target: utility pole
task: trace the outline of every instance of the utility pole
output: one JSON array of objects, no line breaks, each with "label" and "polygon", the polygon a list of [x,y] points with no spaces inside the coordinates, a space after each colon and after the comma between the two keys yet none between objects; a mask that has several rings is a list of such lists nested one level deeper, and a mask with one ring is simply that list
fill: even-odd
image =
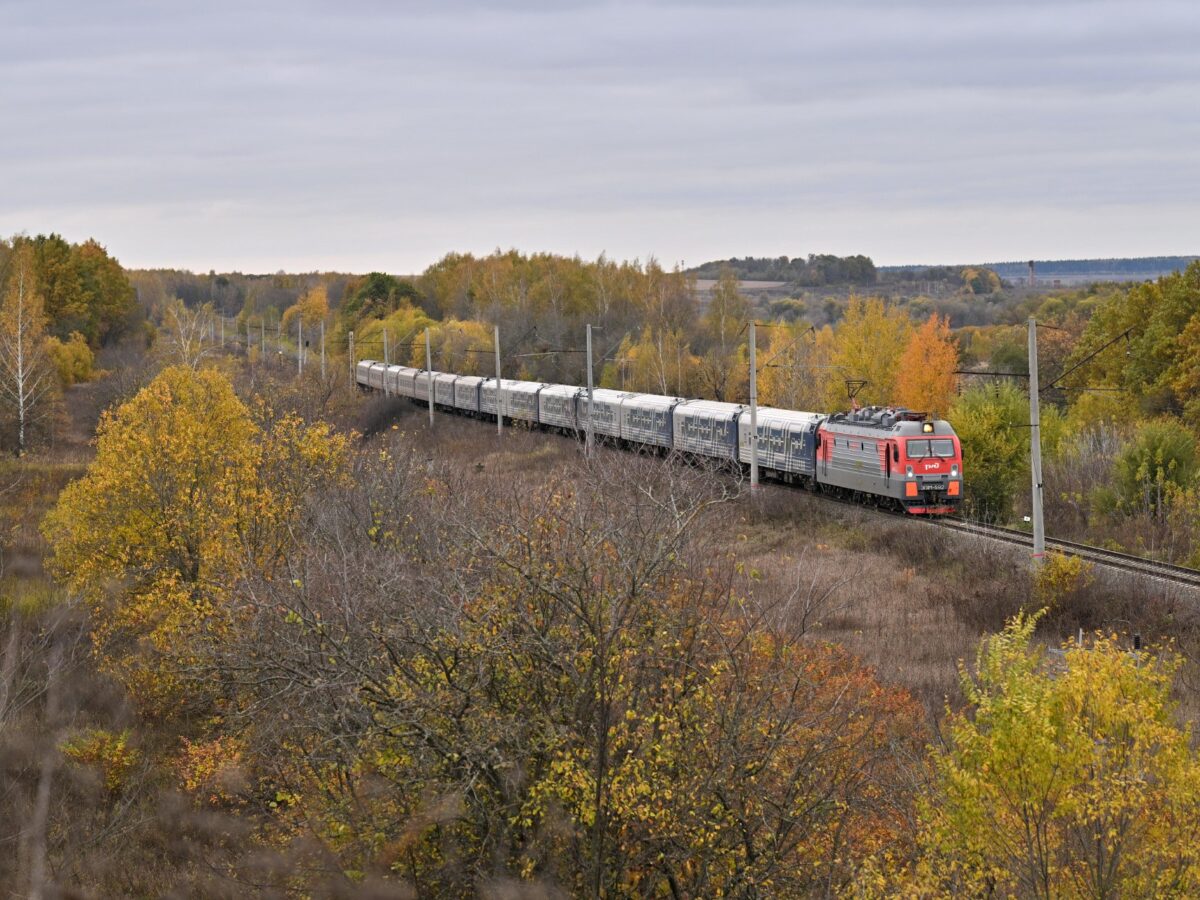
[{"label": "utility pole", "polygon": [[427,361],[427,374],[428,396],[429,420],[430,427],[432,428],[434,423],[434,384],[432,368],[431,355],[430,332],[427,326],[425,332],[426,353]]},{"label": "utility pole", "polygon": [[302,378],[303,372],[304,353],[303,332],[303,321],[302,316],[298,316],[298,345],[297,349],[298,365],[298,376]]},{"label": "utility pole", "polygon": [[593,409],[594,398],[593,377],[592,342],[592,325],[588,323],[586,331],[587,381],[588,411],[586,423],[585,452],[586,456],[591,458],[594,448]]},{"label": "utility pole", "polygon": [[225,318],[223,314],[220,318],[220,346],[223,351],[225,344]]},{"label": "utility pole", "polygon": [[749,394],[750,398],[750,483],[752,496],[759,486],[757,411],[757,372],[756,349],[756,325],[752,319],[749,324],[749,354],[750,376]]},{"label": "utility pole", "polygon": [[494,326],[494,343],[496,378],[496,399],[497,433],[498,437],[502,436],[503,430],[503,415],[501,405],[501,362],[499,332],[498,324]]},{"label": "utility pole", "polygon": [[382,331],[383,338],[384,360],[385,365],[390,365],[389,349],[388,332],[385,326]]},{"label": "utility pole", "polygon": [[354,332],[351,330],[348,337],[348,349],[350,365],[351,385],[353,386],[357,383],[356,374],[356,367],[354,343],[355,343]]},{"label": "utility pole", "polygon": [[1041,449],[1039,392],[1036,322],[1033,316],[1029,316],[1028,323],[1029,385],[1030,407],[1032,497],[1033,559],[1036,566],[1044,559],[1045,543],[1043,512],[1043,489]]},{"label": "utility pole", "polygon": [[265,316],[260,319],[260,332],[261,344],[260,351],[261,361],[265,362],[266,358],[265,353]]},{"label": "utility pole", "polygon": [[326,376],[325,332],[325,322],[323,318],[321,322],[320,337],[321,367],[321,377],[323,383]]}]

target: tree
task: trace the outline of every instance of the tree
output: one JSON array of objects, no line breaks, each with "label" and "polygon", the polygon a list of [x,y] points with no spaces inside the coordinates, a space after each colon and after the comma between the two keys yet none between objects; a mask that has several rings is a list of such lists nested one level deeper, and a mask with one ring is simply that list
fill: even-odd
[{"label": "tree", "polygon": [[897,373],[896,402],[902,406],[939,416],[946,415],[957,386],[958,353],[947,320],[940,319],[935,312],[922,326],[914,330],[900,359]]},{"label": "tree", "polygon": [[723,267],[703,318],[705,337],[708,347],[701,357],[698,369],[699,380],[707,396],[720,401],[729,401],[745,395],[748,382],[748,367],[746,359],[740,351],[744,345],[746,324],[750,313],[749,303],[740,293],[737,279],[732,270]]},{"label": "tree", "polygon": [[831,377],[830,362],[834,341],[833,331],[828,325],[818,331],[802,319],[786,324],[777,324],[769,333],[771,342],[768,348],[759,351],[759,387],[761,402],[766,405],[798,410],[825,411]]},{"label": "tree", "polygon": [[1133,439],[1116,459],[1115,478],[1123,505],[1131,511],[1145,510],[1156,516],[1163,514],[1173,490],[1186,489],[1195,483],[1198,467],[1195,436],[1176,420],[1162,418],[1141,425]]},{"label": "tree", "polygon": [[712,540],[711,518],[725,513],[726,486],[698,472],[649,461],[601,460],[533,489],[475,476],[411,453],[355,471],[356,499],[320,503],[325,512],[283,577],[250,579],[235,601],[241,642],[225,644],[226,661],[247,693],[232,713],[252,744],[272,746],[271,782],[283,798],[269,815],[283,832],[310,830],[343,869],[402,877],[422,896],[459,896],[500,879],[550,883],[585,896],[797,896],[837,894],[863,857],[903,840],[907,794],[900,757],[919,751],[919,708],[905,692],[884,686],[844,651],[763,628],[757,603],[733,593],[733,565]]},{"label": "tree", "polygon": [[1170,689],[1180,661],[1170,656],[1128,652],[1112,637],[1097,635],[1089,646],[1067,645],[1060,663],[1051,664],[1032,641],[1036,616],[1018,616],[1002,633],[981,642],[974,676],[963,673],[963,687],[970,709],[950,716],[947,744],[934,754],[937,790],[924,805],[922,827],[924,895],[1061,897],[1194,896],[1200,889],[1200,863],[1193,838],[1200,821],[1200,762],[1192,749],[1190,733],[1175,722]]},{"label": "tree", "polygon": [[10,260],[11,272],[0,313],[0,406],[13,424],[14,452],[20,457],[27,449],[31,428],[46,416],[48,395],[54,388],[53,372],[45,351],[45,333],[46,321],[43,299],[36,286],[32,248],[22,240],[14,250]]},{"label": "tree", "polygon": [[161,710],[181,699],[178,689],[208,641],[220,640],[230,626],[225,604],[228,588],[244,570],[271,573],[293,541],[305,491],[337,475],[346,443],[323,426],[304,427],[293,418],[252,417],[223,374],[180,366],[166,369],[128,403],[104,415],[98,428],[96,457],[83,477],[67,486],[42,526],[54,554],[48,564],[57,577],[94,606],[95,644],[108,669],[122,679],[139,700]]},{"label": "tree", "polygon": [[[434,369],[469,375],[495,375],[494,357],[490,352],[493,342],[492,329],[480,322],[449,319],[430,328],[430,348]],[[426,364],[425,344],[422,331],[413,336],[409,357],[411,365],[424,370]],[[397,360],[403,358],[399,350],[396,355]]]},{"label": "tree", "polygon": [[648,392],[686,397],[692,395],[696,378],[695,373],[698,362],[681,333],[677,331],[654,331],[648,325],[636,341],[628,335],[618,348],[615,359],[603,368],[601,386],[623,390]]},{"label": "tree", "polygon": [[1023,392],[1008,383],[970,388],[956,398],[950,408],[949,417],[961,442],[963,456],[964,500],[971,513],[987,521],[1005,522],[1012,514],[1013,499],[1027,470],[1029,430],[1021,427],[1028,419],[1028,401]]},{"label": "tree", "polygon": [[53,364],[62,385],[66,386],[91,380],[93,371],[94,355],[92,350],[83,335],[78,332],[72,332],[68,340],[64,342],[53,336],[47,338],[45,344],[47,354]]},{"label": "tree", "polygon": [[165,356],[169,365],[181,365],[197,371],[203,361],[218,352],[219,346],[211,338],[212,308],[207,304],[197,309],[190,309],[179,298],[173,298],[164,306],[161,336],[158,347]]},{"label": "tree", "polygon": [[912,325],[903,310],[889,306],[879,297],[863,298],[855,296],[850,299],[844,318],[835,330],[835,344],[831,359],[832,373],[828,382],[826,408],[832,410],[844,409],[848,404],[844,379],[864,379],[867,383],[856,397],[861,404],[889,405],[895,403],[896,381],[901,357],[909,339]]},{"label": "tree", "polygon": [[327,291],[325,285],[317,285],[306,292],[290,307],[284,311],[281,322],[283,333],[287,335],[295,334],[298,320],[302,322],[310,338],[315,334],[321,323],[329,318],[329,307]]}]

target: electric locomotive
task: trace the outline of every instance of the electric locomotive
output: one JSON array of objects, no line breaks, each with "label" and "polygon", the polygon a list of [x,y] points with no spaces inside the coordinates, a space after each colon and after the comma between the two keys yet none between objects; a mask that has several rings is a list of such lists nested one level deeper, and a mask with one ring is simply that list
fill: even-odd
[{"label": "electric locomotive", "polygon": [[904,409],[877,407],[866,407],[847,413],[835,414],[827,418],[818,430],[816,452],[816,480],[822,490],[883,503],[916,515],[942,515],[956,512],[962,500],[962,462],[960,441],[947,421],[928,419],[925,414]]}]

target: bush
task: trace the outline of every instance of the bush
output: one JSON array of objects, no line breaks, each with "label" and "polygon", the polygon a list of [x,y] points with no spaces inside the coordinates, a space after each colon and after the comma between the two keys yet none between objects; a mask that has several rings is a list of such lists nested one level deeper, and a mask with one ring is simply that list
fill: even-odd
[{"label": "bush", "polygon": [[1146,423],[1140,427],[1134,438],[1117,459],[1114,474],[1122,507],[1127,511],[1146,510],[1157,516],[1162,515],[1171,492],[1177,489],[1184,489],[1195,482],[1197,471],[1197,460],[1195,438],[1187,428],[1175,420],[1157,419]]},{"label": "bush", "polygon": [[1085,591],[1094,580],[1092,565],[1078,556],[1057,552],[1050,552],[1045,557],[1040,567],[1036,569],[1034,576],[1034,593],[1039,605],[1050,608],[1058,606],[1061,602]]},{"label": "bush", "polygon": [[64,387],[77,383],[89,381],[93,375],[94,355],[86,339],[78,332],[72,332],[66,342],[52,336],[46,339],[46,351],[55,368],[61,383]]}]

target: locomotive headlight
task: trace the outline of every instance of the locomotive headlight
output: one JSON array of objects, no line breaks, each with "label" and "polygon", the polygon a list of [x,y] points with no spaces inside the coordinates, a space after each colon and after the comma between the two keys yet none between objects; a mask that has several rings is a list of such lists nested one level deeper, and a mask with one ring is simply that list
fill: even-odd
[{"label": "locomotive headlight", "polygon": [[912,477],[914,473],[913,472],[913,467],[909,464],[906,468],[906,477]]},{"label": "locomotive headlight", "polygon": [[957,464],[951,466],[951,477],[958,477],[959,471]]}]

